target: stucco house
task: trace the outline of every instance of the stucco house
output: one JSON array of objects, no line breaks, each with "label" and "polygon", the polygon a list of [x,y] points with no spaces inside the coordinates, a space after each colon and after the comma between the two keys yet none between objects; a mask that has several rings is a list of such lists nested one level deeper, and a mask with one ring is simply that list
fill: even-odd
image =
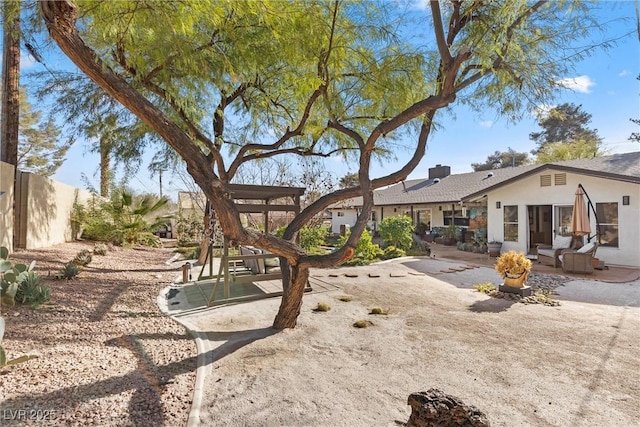
[{"label": "stucco house", "polygon": [[[540,243],[551,245],[555,236],[567,234],[577,188],[581,183],[593,206],[590,217],[592,230],[599,230],[597,257],[608,264],[640,267],[640,151],[594,158],[558,162],[452,175],[448,166],[437,165],[429,170],[428,179],[409,180],[374,192],[374,209],[367,225],[374,231],[379,221],[389,215],[407,215],[413,219],[414,224],[424,223],[429,229],[437,229],[453,223],[466,230],[486,230],[486,239],[503,242],[502,251],[514,249],[527,253],[535,253],[535,246]],[[331,207],[333,232],[340,232],[340,225],[354,225],[362,198],[354,198]]]}]

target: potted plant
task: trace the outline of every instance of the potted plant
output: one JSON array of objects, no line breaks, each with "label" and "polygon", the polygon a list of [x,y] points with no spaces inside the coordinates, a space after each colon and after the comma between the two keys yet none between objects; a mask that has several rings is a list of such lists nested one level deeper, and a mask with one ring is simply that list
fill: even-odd
[{"label": "potted plant", "polygon": [[455,243],[457,231],[455,224],[451,224],[445,228],[442,233],[443,235],[443,243],[444,245],[451,246]]},{"label": "potted plant", "polygon": [[488,253],[490,257],[497,257],[500,255],[502,244],[502,242],[494,241],[489,241],[491,242],[487,242],[487,247]]},{"label": "potted plant", "polygon": [[523,253],[512,250],[499,255],[495,265],[495,269],[501,276],[504,280],[504,285],[519,288],[524,286],[532,267],[532,263]]}]

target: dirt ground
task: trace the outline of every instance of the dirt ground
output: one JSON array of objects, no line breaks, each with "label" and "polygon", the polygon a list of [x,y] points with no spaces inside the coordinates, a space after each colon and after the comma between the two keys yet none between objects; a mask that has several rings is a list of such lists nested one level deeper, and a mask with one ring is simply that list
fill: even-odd
[{"label": "dirt ground", "polygon": [[[469,287],[424,275],[415,276],[398,266],[380,267],[382,277],[373,279],[361,271],[358,278],[345,278],[343,269],[318,274],[339,284],[344,291],[305,295],[298,328],[278,333],[269,328],[277,309],[278,299],[226,307],[194,315],[191,320],[216,344],[200,418],[203,426],[395,426],[406,422],[411,411],[406,402],[410,393],[437,388],[485,411],[493,426],[639,426],[640,364],[637,347],[640,340],[640,307],[564,301],[558,307],[531,305],[490,297]],[[373,322],[370,328],[356,329],[351,324],[360,318]],[[386,316],[367,314],[374,305],[390,311]],[[331,311],[313,312],[317,302],[329,303]],[[354,298],[349,303],[338,300],[344,294]]]},{"label": "dirt ground", "polygon": [[176,277],[176,267],[164,263],[173,255],[170,249],[133,249],[113,248],[104,256],[94,255],[91,263],[73,280],[54,280],[54,274],[80,250],[93,248],[93,243],[76,241],[38,250],[19,251],[9,257],[13,262],[36,260],[36,270],[51,289],[51,301],[35,310],[27,306],[1,307],[7,330],[2,343],[10,359],[26,353],[39,353],[39,358],[0,370],[0,425],[5,426],[148,426],[152,427],[185,425],[190,410],[196,366],[196,347],[191,336],[180,324],[162,314],[156,304],[157,294]]}]

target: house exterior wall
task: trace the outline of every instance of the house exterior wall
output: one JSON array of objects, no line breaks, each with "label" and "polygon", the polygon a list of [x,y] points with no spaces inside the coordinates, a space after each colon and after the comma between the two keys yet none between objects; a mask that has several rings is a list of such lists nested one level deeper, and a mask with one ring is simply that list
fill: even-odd
[{"label": "house exterior wall", "polygon": [[[607,264],[640,267],[640,185],[567,172],[566,177],[566,185],[555,185],[555,175],[565,173],[564,171],[546,170],[491,191],[487,193],[488,213],[488,241],[494,240],[503,242],[502,251],[514,250],[528,252],[528,206],[535,205],[573,205],[578,184],[582,184],[595,207],[595,203],[618,203],[618,214],[619,238],[618,247],[610,247],[600,246],[595,256]],[[504,242],[504,206],[517,206],[518,218],[518,242]],[[551,185],[542,187],[540,175],[551,175]],[[591,229],[596,230],[595,218],[591,214]],[[629,196],[630,202],[627,206],[623,205],[623,196]],[[496,208],[496,202],[500,202],[501,208]]]},{"label": "house exterior wall", "polygon": [[332,213],[331,228],[332,233],[336,234],[340,234],[342,225],[347,225],[352,228],[355,224],[357,219],[357,213],[356,209],[332,209],[331,212]]},{"label": "house exterior wall", "polygon": [[13,165],[4,162],[0,162],[0,193],[4,193],[0,197],[0,245],[8,248],[11,253],[13,250],[13,223],[14,215],[13,211],[14,189],[14,177],[15,169]]}]

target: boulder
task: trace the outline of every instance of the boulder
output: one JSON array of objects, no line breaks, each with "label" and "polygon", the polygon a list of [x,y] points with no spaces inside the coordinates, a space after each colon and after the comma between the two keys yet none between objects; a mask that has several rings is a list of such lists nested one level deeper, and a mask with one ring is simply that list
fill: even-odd
[{"label": "boulder", "polygon": [[420,392],[411,394],[408,399],[408,403],[412,409],[411,415],[406,425],[408,427],[452,427],[456,426],[469,427],[489,427],[490,423],[486,415],[477,408],[471,405],[467,405],[458,398],[454,396],[448,395],[437,389],[430,389],[426,392]]}]

